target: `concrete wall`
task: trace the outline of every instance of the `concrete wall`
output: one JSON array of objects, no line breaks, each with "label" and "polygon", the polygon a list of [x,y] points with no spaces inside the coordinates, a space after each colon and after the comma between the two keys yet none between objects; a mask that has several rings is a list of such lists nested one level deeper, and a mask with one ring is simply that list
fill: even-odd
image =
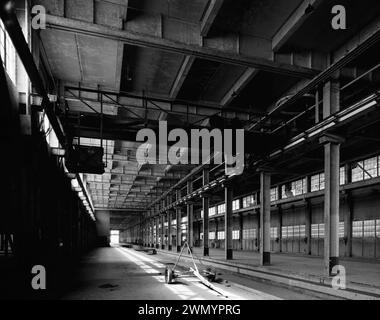
[{"label": "concrete wall", "polygon": [[95,214],[96,220],[96,225],[98,241],[98,245],[101,246],[109,246],[110,240],[110,212],[108,211],[96,211]]}]

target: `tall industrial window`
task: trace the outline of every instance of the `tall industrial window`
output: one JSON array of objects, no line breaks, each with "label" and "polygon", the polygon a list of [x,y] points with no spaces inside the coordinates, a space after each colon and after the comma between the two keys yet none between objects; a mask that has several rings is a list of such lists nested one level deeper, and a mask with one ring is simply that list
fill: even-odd
[{"label": "tall industrial window", "polygon": [[352,182],[355,182],[370,179],[375,178],[379,176],[379,157],[374,157],[361,161],[360,161],[352,165]]},{"label": "tall industrial window", "polygon": [[224,214],[225,212],[225,205],[224,203],[219,205],[218,204],[217,210],[218,214]]},{"label": "tall industrial window", "polygon": [[363,221],[353,221],[352,234],[353,237],[356,238],[362,238],[363,236]]},{"label": "tall industrial window", "polygon": [[346,171],[344,166],[342,167],[340,167],[340,185],[343,185],[347,183],[346,178]]},{"label": "tall industrial window", "polygon": [[211,207],[213,208],[209,208],[209,215],[210,217],[215,215],[216,213],[216,207]]},{"label": "tall industrial window", "polygon": [[275,188],[271,188],[270,192],[271,194],[271,201],[277,201],[278,199],[278,190],[276,186]]},{"label": "tall industrial window", "polygon": [[299,195],[304,194],[307,192],[307,180],[308,179],[304,178],[299,180],[289,183],[291,184],[286,184],[281,187],[281,192],[283,200],[284,199],[295,196]]},{"label": "tall industrial window", "polygon": [[225,238],[225,231],[218,231],[217,237],[219,237],[216,239],[220,240],[224,240]]},{"label": "tall industrial window", "polygon": [[209,240],[215,240],[215,232],[209,232]]},{"label": "tall industrial window", "polygon": [[233,230],[232,235],[233,240],[239,240],[240,238],[240,231],[238,230]]},{"label": "tall industrial window", "polygon": [[248,196],[243,198],[243,208],[247,208],[253,206],[257,204],[256,197],[256,195],[250,195]]},{"label": "tall industrial window", "polygon": [[307,181],[305,177],[304,179],[295,181],[296,182],[292,182],[291,186],[291,190],[294,196],[300,195],[306,193],[307,187]]},{"label": "tall industrial window", "polygon": [[344,238],[344,230],[345,232],[344,222],[339,222],[339,238]]},{"label": "tall industrial window", "polygon": [[323,190],[325,189],[325,175],[324,173],[320,173],[320,174],[315,175],[311,177],[311,192],[313,192]]},{"label": "tall industrial window", "polygon": [[376,231],[375,224],[376,224],[375,220],[367,220],[365,221],[364,222],[364,237],[371,237],[371,238],[375,237],[375,229]]},{"label": "tall industrial window", "polygon": [[320,224],[312,224],[311,227],[311,237],[315,239],[318,238],[324,238],[325,232],[325,228],[324,223]]},{"label": "tall industrial window", "polygon": [[380,220],[376,220],[376,237],[379,238],[380,238]]},{"label": "tall industrial window", "polygon": [[255,239],[257,236],[256,229],[243,229],[243,239]]},{"label": "tall industrial window", "polygon": [[0,23],[0,51],[1,59],[3,62],[4,67],[13,83],[16,83],[16,52],[12,42],[11,41],[6,31],[2,22],[1,20]]},{"label": "tall industrial window", "polygon": [[306,227],[305,225],[296,225],[294,226],[283,226],[282,229],[282,237],[283,239],[292,238],[296,238],[305,237],[305,233]]},{"label": "tall industrial window", "polygon": [[238,199],[233,201],[232,206],[233,211],[239,210],[240,208],[240,200]]},{"label": "tall industrial window", "polygon": [[119,244],[120,238],[120,234],[119,230],[111,230],[110,235],[110,240],[111,244]]},{"label": "tall industrial window", "polygon": [[270,234],[271,232],[271,239],[275,239],[278,238],[278,228],[276,227],[271,227]]}]

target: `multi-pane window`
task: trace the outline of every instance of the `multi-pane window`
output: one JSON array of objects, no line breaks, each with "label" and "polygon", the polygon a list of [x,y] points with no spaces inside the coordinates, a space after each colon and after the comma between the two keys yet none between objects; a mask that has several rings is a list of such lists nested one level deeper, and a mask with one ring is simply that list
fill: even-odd
[{"label": "multi-pane window", "polygon": [[203,235],[205,234],[201,233],[200,234],[200,240],[203,240]]},{"label": "multi-pane window", "polygon": [[311,227],[311,237],[315,239],[318,238],[324,238],[325,232],[325,227],[324,223],[320,224],[312,224]]},{"label": "multi-pane window", "polygon": [[271,239],[275,239],[278,238],[278,228],[276,227],[271,227],[270,234],[271,232]]},{"label": "multi-pane window", "polygon": [[209,240],[215,240],[215,232],[209,232]]},{"label": "multi-pane window", "polygon": [[325,189],[325,175],[324,173],[320,173],[320,174],[315,175],[311,177],[311,192],[313,192],[323,190]]},{"label": "multi-pane window", "polygon": [[375,237],[375,232],[376,228],[375,224],[376,224],[375,220],[367,220],[365,221],[364,222],[364,237]]},{"label": "multi-pane window", "polygon": [[288,238],[288,231],[287,233],[288,228],[285,226],[284,226],[281,228],[282,232],[282,239],[284,239]]},{"label": "multi-pane window", "polygon": [[296,238],[305,237],[305,232],[306,228],[305,225],[297,225],[295,226],[283,226],[282,229],[282,237],[283,239],[290,238]]},{"label": "multi-pane window", "polygon": [[11,80],[15,83],[16,81],[16,52],[14,47],[7,32],[6,32],[3,24],[1,20],[0,23],[0,51],[1,59],[3,62],[4,67],[8,74]]},{"label": "multi-pane window", "polygon": [[243,229],[243,239],[255,239],[257,236],[256,229]]},{"label": "multi-pane window", "polygon": [[355,238],[362,238],[363,236],[363,221],[353,221],[352,232],[352,236]]},{"label": "multi-pane window", "polygon": [[345,229],[344,224],[344,222],[339,222],[339,238],[343,238],[344,236]]},{"label": "multi-pane window", "polygon": [[219,240],[224,240],[225,238],[225,231],[218,231],[217,238]]},{"label": "multi-pane window", "polygon": [[355,238],[369,238],[380,237],[380,220],[367,220],[363,221],[354,221],[353,224],[352,236]]},{"label": "multi-pane window", "polygon": [[305,177],[304,179],[298,180],[294,182],[291,183],[291,190],[294,196],[300,195],[306,193],[307,189],[307,181]]},{"label": "multi-pane window", "polygon": [[311,237],[314,238],[319,238],[319,234],[318,230],[319,232],[318,224],[312,224],[311,227]]},{"label": "multi-pane window", "polygon": [[238,198],[236,201],[235,199],[232,203],[232,207],[233,211],[239,210],[240,208],[240,201]]},{"label": "multi-pane window", "polygon": [[216,207],[211,207],[213,208],[209,208],[209,215],[210,217],[215,215],[216,213]]},{"label": "multi-pane window", "polygon": [[352,170],[352,182],[362,181],[364,178],[364,173],[363,169],[364,163],[362,160],[361,162],[357,162],[357,163],[353,165]]},{"label": "multi-pane window", "polygon": [[275,186],[275,188],[271,188],[270,193],[271,197],[271,201],[277,201],[278,199],[278,190]]},{"label": "multi-pane window", "polygon": [[299,230],[300,230],[299,236],[304,238],[306,235],[306,226],[304,225],[300,225],[299,228],[300,226]]},{"label": "multi-pane window", "polygon": [[308,179],[304,178],[293,182],[289,184],[283,185],[281,189],[282,197],[284,199],[294,196],[305,194],[307,191],[307,180]]},{"label": "multi-pane window", "polygon": [[379,176],[379,161],[380,161],[379,157],[373,157],[353,164],[352,169],[352,182],[362,181],[363,180],[374,178]]},{"label": "multi-pane window", "polygon": [[243,208],[247,208],[253,206],[257,204],[256,197],[256,195],[250,195],[243,198]]},{"label": "multi-pane window", "polygon": [[232,232],[232,236],[233,240],[239,240],[240,238],[240,231],[238,230],[233,230]]},{"label": "multi-pane window", "polygon": [[374,157],[366,160],[364,160],[364,179],[369,179],[374,178],[378,176],[378,157]]},{"label": "multi-pane window", "polygon": [[217,206],[217,213],[220,214],[224,214],[225,212],[225,210],[226,208],[224,203]]},{"label": "multi-pane window", "polygon": [[343,167],[340,167],[340,185],[342,185],[346,184],[346,173],[344,165]]}]

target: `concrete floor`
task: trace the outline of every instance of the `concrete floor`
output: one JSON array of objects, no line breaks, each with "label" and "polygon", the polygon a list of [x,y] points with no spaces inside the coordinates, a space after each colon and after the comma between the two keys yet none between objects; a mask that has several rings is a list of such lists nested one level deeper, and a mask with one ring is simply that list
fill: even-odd
[{"label": "concrete floor", "polygon": [[[323,262],[322,258],[313,256],[271,253],[271,266],[265,267],[266,270],[275,272],[286,273],[290,275],[298,275],[310,277],[323,277]],[[369,260],[341,259],[340,263],[346,270],[347,281],[356,284],[373,287],[380,288],[380,260]],[[260,256],[258,252],[244,251],[234,251],[233,255],[234,259],[230,263],[244,264],[252,266],[259,266]],[[210,249],[210,258],[218,260],[225,260],[224,255],[224,250],[220,249]],[[202,257],[202,248],[194,248],[193,250],[196,255]]]},{"label": "concrete floor", "polygon": [[197,278],[193,277],[180,278],[176,283],[169,285],[165,283],[164,276],[165,265],[175,261],[175,256],[170,257],[164,254],[150,255],[146,253],[120,247],[98,248],[83,259],[80,267],[76,274],[75,286],[62,299],[85,300],[89,299],[102,300],[267,300],[290,299],[308,299],[327,298],[322,296],[303,292],[292,291],[286,288],[227,273],[218,274],[219,281],[215,285],[223,295],[212,290],[201,284]]}]

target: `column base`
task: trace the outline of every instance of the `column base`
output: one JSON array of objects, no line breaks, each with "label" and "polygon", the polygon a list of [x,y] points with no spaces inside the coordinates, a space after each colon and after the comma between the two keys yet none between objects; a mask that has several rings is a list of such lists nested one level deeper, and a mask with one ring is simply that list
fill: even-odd
[{"label": "column base", "polygon": [[178,253],[181,252],[181,246],[177,246],[177,251]]},{"label": "column base", "polygon": [[226,249],[226,253],[225,251],[226,257],[225,255],[226,260],[233,260],[233,249]]},{"label": "column base", "polygon": [[263,266],[270,265],[271,261],[270,260],[270,252],[263,252],[262,255],[262,263],[261,263]]},{"label": "column base", "polygon": [[172,249],[172,245],[169,245],[168,247],[168,251],[171,251]]},{"label": "column base", "polygon": [[204,247],[203,252],[203,256],[209,256],[209,248],[208,247]]},{"label": "column base", "polygon": [[330,276],[334,276],[337,274],[332,272],[332,271],[335,266],[339,265],[339,257],[330,257],[329,262],[329,274]]}]

